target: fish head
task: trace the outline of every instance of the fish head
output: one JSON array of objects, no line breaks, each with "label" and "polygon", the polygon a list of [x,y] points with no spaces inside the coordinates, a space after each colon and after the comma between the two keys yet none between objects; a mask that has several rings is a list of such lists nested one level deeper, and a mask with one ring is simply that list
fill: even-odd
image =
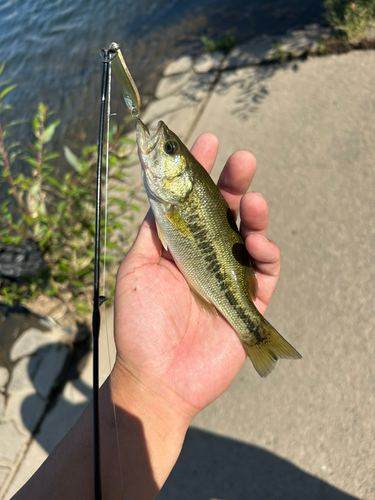
[{"label": "fish head", "polygon": [[191,191],[193,186],[193,173],[188,161],[190,153],[179,138],[160,120],[154,132],[150,133],[148,129],[141,120],[137,120],[137,137],[138,151],[141,164],[144,183],[148,196],[156,200],[161,202],[174,204],[184,200]]}]

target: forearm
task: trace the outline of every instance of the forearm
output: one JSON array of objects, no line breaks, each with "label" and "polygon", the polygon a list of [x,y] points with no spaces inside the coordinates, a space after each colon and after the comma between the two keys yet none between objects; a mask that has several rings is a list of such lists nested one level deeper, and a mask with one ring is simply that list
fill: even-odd
[{"label": "forearm", "polygon": [[[181,418],[163,401],[149,393],[136,383],[124,381],[122,375],[115,370],[111,385],[109,378],[100,390],[101,471],[103,500],[126,498],[134,500],[147,500],[155,498],[174,465],[180,452],[189,421]],[[92,404],[90,404],[72,429],[57,446],[35,474],[15,496],[12,500],[55,499],[94,499]],[[116,428],[112,400],[115,404],[117,421],[117,433]]]}]

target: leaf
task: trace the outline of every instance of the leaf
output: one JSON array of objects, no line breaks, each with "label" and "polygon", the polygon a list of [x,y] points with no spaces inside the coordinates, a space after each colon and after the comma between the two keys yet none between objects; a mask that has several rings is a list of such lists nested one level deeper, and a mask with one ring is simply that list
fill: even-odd
[{"label": "leaf", "polygon": [[21,145],[21,143],[17,141],[18,142],[14,142],[7,146],[8,151],[9,153],[9,150],[16,147],[20,147]]},{"label": "leaf", "polygon": [[57,207],[57,211],[60,215],[65,209],[65,204],[64,202],[59,202],[61,203],[58,203]]},{"label": "leaf", "polygon": [[96,153],[98,149],[98,146],[96,145],[89,145],[84,148],[82,152],[83,152],[84,156],[85,155],[89,153]]},{"label": "leaf", "polygon": [[44,159],[46,161],[48,161],[59,157],[60,155],[59,153],[55,152],[56,153],[51,153],[45,156]]},{"label": "leaf", "polygon": [[0,94],[0,100],[2,99],[10,92],[16,87],[16,84],[13,84],[9,86],[4,89]]},{"label": "leaf", "polygon": [[56,127],[60,124],[60,120],[57,120],[51,124],[45,129],[43,133],[42,138],[43,143],[48,143],[52,138],[55,132]]},{"label": "leaf", "polygon": [[64,155],[68,163],[79,173],[81,173],[83,169],[82,163],[78,157],[67,147],[69,146],[64,145]]},{"label": "leaf", "polygon": [[45,116],[45,115],[47,111],[48,107],[41,102],[40,102],[38,106],[38,113],[41,117],[42,119],[42,116],[44,120]]},{"label": "leaf", "polygon": [[26,160],[26,162],[35,167],[37,167],[38,163],[36,159],[30,156],[26,156],[22,158],[25,160]]},{"label": "leaf", "polygon": [[11,166],[17,157],[19,156],[20,152],[21,151],[15,151],[11,152],[8,156],[8,158],[10,166]]},{"label": "leaf", "polygon": [[65,263],[61,261],[58,264],[58,269],[59,267],[60,271],[64,272],[68,272],[70,271],[70,267]]},{"label": "leaf", "polygon": [[78,288],[82,288],[84,287],[84,283],[82,281],[76,280],[72,280],[71,282],[71,286],[72,285]]},{"label": "leaf", "polygon": [[11,82],[10,80],[5,80],[1,82],[0,83],[0,87],[3,87],[12,83]]},{"label": "leaf", "polygon": [[3,71],[5,66],[5,62],[3,62],[0,67],[0,75],[1,75]]},{"label": "leaf", "polygon": [[15,245],[18,245],[21,241],[23,238],[23,236],[21,235],[16,235],[18,236],[14,236],[13,241]]},{"label": "leaf", "polygon": [[40,126],[40,118],[38,114],[36,114],[33,120],[32,125],[33,131],[35,136],[36,136]]},{"label": "leaf", "polygon": [[6,130],[13,126],[21,124],[25,122],[25,120],[19,119],[20,120],[15,120],[8,123],[4,126],[3,125],[3,130]]},{"label": "leaf", "polygon": [[130,138],[126,137],[120,137],[118,140],[118,142],[124,144],[128,144],[135,145],[136,143],[136,141]]}]

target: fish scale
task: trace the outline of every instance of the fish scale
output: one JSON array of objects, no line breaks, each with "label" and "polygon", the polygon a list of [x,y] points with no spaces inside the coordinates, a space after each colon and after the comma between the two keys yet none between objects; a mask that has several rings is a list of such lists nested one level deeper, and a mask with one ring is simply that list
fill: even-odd
[{"label": "fish scale", "polygon": [[169,251],[193,292],[205,301],[213,305],[225,318],[234,329],[258,373],[264,378],[271,372],[278,358],[299,359],[300,355],[273,327],[258,311],[252,300],[256,295],[256,279],[249,255],[228,205],[209,175],[174,133],[161,121],[152,135],[139,119],[137,125],[137,141],[145,187],[156,222],[159,236],[163,244]]},{"label": "fish scale", "polygon": [[[200,271],[197,276],[205,276],[204,280],[195,279],[192,286],[203,298],[212,303],[227,319],[235,329],[239,335],[246,337],[253,335],[252,344],[260,340],[257,324],[251,314],[256,309],[252,301],[248,299],[248,291],[246,287],[245,272],[254,273],[249,258],[247,258],[247,267],[239,266],[234,278],[231,270],[238,262],[233,251],[234,246],[239,245],[246,251],[243,241],[239,233],[234,219],[227,204],[214,185],[210,176],[204,170],[202,174],[203,180],[196,181],[198,185],[192,192],[186,204],[178,207],[179,215],[187,222],[192,233],[193,239],[187,246],[185,238],[178,242],[182,251],[173,252],[172,246],[170,251],[177,256],[181,254],[181,258],[177,257],[175,261],[184,274],[190,275],[189,269],[198,265]],[[209,192],[215,193],[215,200],[204,205],[205,209],[203,214],[200,213],[200,198],[211,199],[205,189],[208,184],[210,188]],[[224,226],[218,222],[226,219],[227,223]],[[232,248],[232,253],[225,250]],[[222,237],[217,239],[217,233]],[[226,301],[222,300],[224,294]],[[192,247],[196,245],[196,249]]]}]

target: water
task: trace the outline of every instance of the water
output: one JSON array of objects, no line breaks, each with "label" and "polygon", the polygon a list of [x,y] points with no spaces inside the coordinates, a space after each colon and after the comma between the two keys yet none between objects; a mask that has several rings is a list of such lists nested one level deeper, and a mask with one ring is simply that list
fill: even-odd
[{"label": "water", "polygon": [[[0,0],[0,62],[6,61],[4,77],[17,84],[17,88],[9,95],[9,101],[14,107],[14,115],[29,122],[36,111],[37,103],[41,100],[55,110],[62,121],[59,131],[61,142],[70,143],[79,138],[95,141],[101,71],[99,50],[114,41],[120,43],[128,65],[141,92],[142,99],[145,104],[152,97],[157,80],[167,61],[187,52],[196,54],[202,51],[201,34],[214,37],[234,28],[237,41],[242,42],[263,33],[278,34],[293,26],[321,21],[321,0],[233,0],[227,2],[213,0]],[[120,101],[120,95],[115,88],[114,99]],[[122,103],[120,113],[126,113]],[[27,133],[25,125],[20,134]]]}]

